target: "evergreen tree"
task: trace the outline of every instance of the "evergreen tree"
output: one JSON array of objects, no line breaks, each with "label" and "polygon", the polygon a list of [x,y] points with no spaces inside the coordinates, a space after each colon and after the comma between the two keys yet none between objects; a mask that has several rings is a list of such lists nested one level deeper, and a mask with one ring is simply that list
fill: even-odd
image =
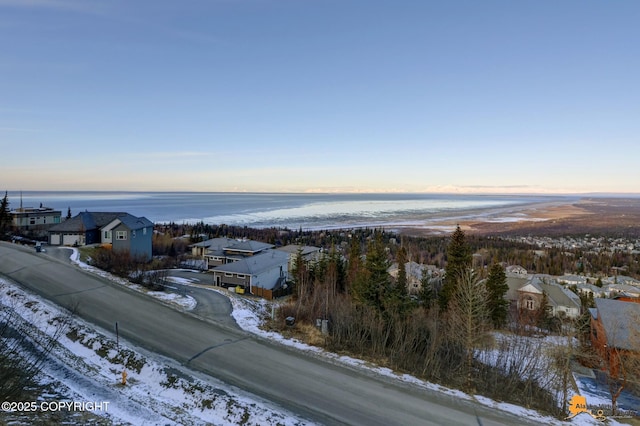
[{"label": "evergreen tree", "polygon": [[549,304],[549,300],[547,292],[543,292],[542,299],[540,305],[535,314],[536,316],[536,325],[541,328],[549,330],[552,328],[554,320],[551,314],[551,310]]},{"label": "evergreen tree", "polygon": [[395,313],[403,317],[408,312],[411,305],[411,301],[408,293],[406,268],[407,258],[406,250],[402,247],[401,247],[397,254],[396,258],[399,268],[396,280],[388,280],[388,284],[382,296],[384,310],[390,312]]},{"label": "evergreen tree", "polygon": [[329,252],[328,261],[328,273],[335,275],[335,290],[339,293],[343,293],[347,291],[347,271],[345,262],[343,258],[333,245],[332,246]]},{"label": "evergreen tree", "polygon": [[396,260],[398,264],[398,269],[397,282],[398,286],[406,288],[407,286],[407,275],[406,271],[407,255],[405,248],[401,247],[397,253]]},{"label": "evergreen tree", "polygon": [[4,233],[8,228],[11,222],[11,217],[9,208],[8,193],[6,190],[5,194],[0,203],[0,233],[4,234]]},{"label": "evergreen tree", "polygon": [[386,290],[389,285],[389,276],[387,270],[389,266],[380,233],[376,233],[373,239],[369,242],[367,250],[363,277],[357,280],[358,285],[354,290],[354,295],[357,300],[374,307],[381,311],[383,310],[383,301]]},{"label": "evergreen tree", "polygon": [[433,300],[434,294],[432,285],[426,269],[423,269],[422,273],[421,282],[421,287],[419,295],[419,298],[425,307],[430,307]]},{"label": "evergreen tree", "polygon": [[66,217],[67,220],[72,218],[72,215],[71,210],[69,205]]},{"label": "evergreen tree", "polygon": [[491,320],[495,328],[498,328],[504,325],[508,314],[509,302],[504,298],[509,288],[506,281],[506,275],[504,270],[500,264],[494,263],[490,268],[488,277],[486,281],[487,295],[487,301]]},{"label": "evergreen tree", "polygon": [[347,270],[346,287],[347,292],[353,293],[353,290],[359,286],[359,281],[362,274],[362,257],[360,240],[354,235],[350,242]]},{"label": "evergreen tree", "polygon": [[295,292],[298,299],[303,299],[309,294],[311,282],[309,268],[303,256],[302,248],[300,248],[296,255],[292,269],[293,280]]},{"label": "evergreen tree", "polygon": [[455,290],[458,281],[471,267],[472,259],[471,250],[466,241],[465,235],[458,224],[447,247],[447,261],[445,269],[445,276],[443,285],[439,295],[439,302],[441,309],[446,310],[450,299]]}]

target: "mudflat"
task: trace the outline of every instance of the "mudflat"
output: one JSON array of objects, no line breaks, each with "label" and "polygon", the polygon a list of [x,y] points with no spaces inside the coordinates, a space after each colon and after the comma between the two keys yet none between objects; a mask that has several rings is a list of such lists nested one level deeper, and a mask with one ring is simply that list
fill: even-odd
[{"label": "mudflat", "polygon": [[440,221],[437,228],[426,225],[422,227],[407,227],[402,229],[401,233],[409,235],[427,236],[441,235],[443,228],[453,229],[458,224],[466,233],[480,235],[530,235],[551,236],[570,235],[590,233],[596,235],[620,236],[640,238],[640,197],[635,198],[631,197],[627,198],[584,197],[574,202],[534,204],[520,208],[516,211],[504,216],[493,216],[463,220]]},{"label": "mudflat", "polygon": [[618,235],[630,237],[640,237],[640,198],[597,198],[584,198],[572,204],[550,206],[546,208],[537,206],[522,212],[524,214],[522,220],[513,222],[499,223],[476,221],[465,224],[470,232],[486,235],[497,234],[530,234],[551,236],[590,233],[595,234]]}]

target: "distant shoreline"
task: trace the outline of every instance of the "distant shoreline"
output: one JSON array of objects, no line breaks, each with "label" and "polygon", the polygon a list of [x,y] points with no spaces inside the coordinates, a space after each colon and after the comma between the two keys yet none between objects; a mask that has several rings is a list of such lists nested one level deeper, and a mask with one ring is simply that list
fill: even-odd
[{"label": "distant shoreline", "polygon": [[36,207],[40,204],[66,212],[69,208],[73,216],[83,211],[127,212],[136,216],[144,216],[156,223],[196,224],[201,222],[213,225],[221,224],[259,228],[269,227],[308,230],[312,231],[365,228],[380,228],[408,235],[445,235],[453,231],[458,224],[467,232],[489,234],[529,230],[562,231],[562,226],[569,230],[591,229],[601,221],[593,219],[618,214],[617,219],[608,221],[607,226],[614,227],[623,223],[632,226],[640,222],[628,223],[628,218],[640,211],[640,197],[537,196],[436,194],[340,194],[242,193],[142,192],[116,192],[82,191],[73,192],[26,191],[9,196],[10,208],[16,208],[22,204],[26,207]]},{"label": "distant shoreline", "polygon": [[[523,218],[519,221],[509,222],[497,222],[477,220],[471,220],[460,223],[462,229],[469,233],[480,235],[525,235],[552,236],[586,234],[598,235],[621,236],[640,238],[640,198],[616,197],[607,198],[597,197],[584,197],[574,202],[564,203],[544,203],[528,206],[522,209]],[[418,229],[405,230],[405,233],[413,235],[428,235]]]}]

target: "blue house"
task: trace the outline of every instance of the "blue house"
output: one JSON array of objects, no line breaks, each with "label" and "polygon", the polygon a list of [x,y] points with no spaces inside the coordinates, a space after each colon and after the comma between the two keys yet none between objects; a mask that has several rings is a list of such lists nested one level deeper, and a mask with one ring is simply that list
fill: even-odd
[{"label": "blue house", "polygon": [[118,217],[127,214],[122,212],[94,212],[84,211],[71,218],[53,226],[49,230],[49,245],[80,246],[102,243],[100,229],[111,222]]},{"label": "blue house", "polygon": [[129,252],[131,256],[144,260],[150,260],[152,256],[152,245],[153,223],[144,217],[138,217],[122,212],[92,212],[84,211],[74,217],[52,227],[49,231],[49,241],[51,245],[81,246],[95,244],[109,244],[114,251]]},{"label": "blue house", "polygon": [[152,245],[153,223],[145,217],[136,217],[127,213],[123,213],[101,228],[102,243],[111,243],[113,252],[129,252],[130,256],[142,260],[150,260],[152,256]]}]

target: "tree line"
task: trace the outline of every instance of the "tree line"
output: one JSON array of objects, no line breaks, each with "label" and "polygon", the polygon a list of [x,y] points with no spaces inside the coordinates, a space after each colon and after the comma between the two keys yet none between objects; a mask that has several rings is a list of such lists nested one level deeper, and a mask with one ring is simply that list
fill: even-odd
[{"label": "tree line", "polygon": [[[434,285],[427,278],[418,297],[411,297],[407,290],[406,275],[400,267],[397,278],[391,277],[387,271],[392,259],[403,265],[407,258],[407,250],[401,245],[393,252],[383,243],[385,232],[375,232],[367,239],[352,238],[344,257],[333,246],[316,262],[306,262],[300,252],[296,258],[293,271],[294,297],[279,309],[280,320],[292,315],[300,323],[314,325],[318,319],[328,320],[329,327],[323,343],[330,350],[349,353],[423,378],[470,392],[478,392],[496,399],[515,402],[555,414],[559,412],[555,394],[544,385],[549,378],[547,369],[541,368],[524,375],[504,364],[523,359],[522,348],[510,347],[510,356],[493,364],[482,362],[477,352],[496,346],[492,331],[506,327],[509,319],[509,304],[504,298],[507,288],[505,271],[498,262],[491,265],[484,278],[472,269],[472,250],[459,226],[446,244],[446,275],[441,285]],[[545,358],[540,352],[537,361],[542,363]],[[528,329],[523,327],[518,330],[523,333]],[[527,357],[534,350],[529,347]]]}]

